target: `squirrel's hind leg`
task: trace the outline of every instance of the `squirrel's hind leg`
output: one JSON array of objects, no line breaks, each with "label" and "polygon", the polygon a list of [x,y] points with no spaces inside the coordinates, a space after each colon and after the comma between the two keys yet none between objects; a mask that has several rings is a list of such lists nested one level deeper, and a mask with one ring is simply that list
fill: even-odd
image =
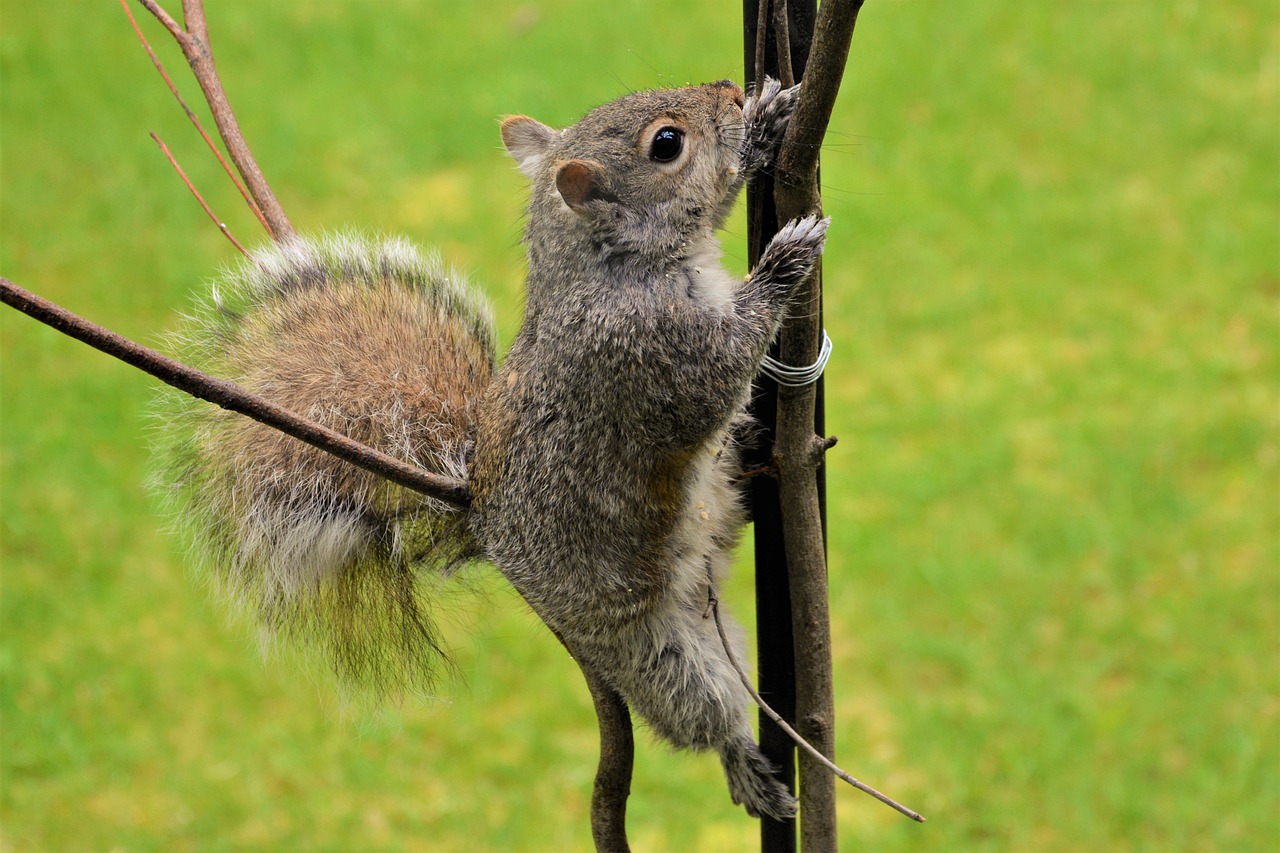
[{"label": "squirrel's hind leg", "polygon": [[750,698],[730,660],[705,603],[688,602],[677,611],[651,617],[621,649],[577,648],[587,662],[610,681],[633,709],[657,735],[678,748],[700,751],[712,749],[719,753],[732,799],[754,816],[766,814],[783,820],[795,813],[795,801],[783,783],[779,782],[753,739],[747,708]]}]

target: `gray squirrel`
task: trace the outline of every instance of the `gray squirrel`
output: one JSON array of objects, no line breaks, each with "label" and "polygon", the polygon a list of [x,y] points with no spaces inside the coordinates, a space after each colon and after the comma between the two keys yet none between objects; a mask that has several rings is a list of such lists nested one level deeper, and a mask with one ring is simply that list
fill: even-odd
[{"label": "gray squirrel", "polygon": [[659,737],[677,747],[719,753],[732,798],[754,816],[790,817],[797,806],[753,741],[744,690],[708,613],[714,579],[725,568],[745,519],[735,484],[741,470],[735,445],[751,383],[797,286],[822,253],[828,221],[810,217],[785,224],[743,282],[723,270],[714,230],[723,223],[747,177],[772,162],[798,94],[768,79],[749,97],[733,82],[633,93],[598,108],[564,131],[515,115],[502,123],[503,144],[532,185],[525,237],[529,262],[524,323],[499,370],[489,308],[463,281],[402,241],[343,236],[293,241],[257,253],[217,283],[213,302],[187,323],[184,349],[201,366],[314,420],[423,468],[467,480],[474,499],[461,511],[390,483],[254,422],[195,403],[173,402],[180,411],[166,423],[158,483],[214,580],[268,629],[323,653],[345,680],[387,689],[428,682],[445,655],[430,617],[431,596],[451,569],[474,558],[490,559],[580,661],[618,692]]}]

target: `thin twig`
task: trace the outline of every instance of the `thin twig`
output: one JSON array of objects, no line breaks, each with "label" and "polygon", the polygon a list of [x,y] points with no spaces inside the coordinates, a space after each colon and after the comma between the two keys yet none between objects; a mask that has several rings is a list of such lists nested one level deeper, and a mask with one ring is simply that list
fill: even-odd
[{"label": "thin twig", "polygon": [[189,37],[179,24],[161,7],[152,0],[137,0],[140,4],[150,12],[170,33],[184,50]]},{"label": "thin twig", "polygon": [[471,502],[467,483],[425,471],[291,412],[230,382],[208,375],[91,322],[0,277],[0,301],[74,338],[137,368],[186,393],[244,415],[405,487],[458,508],[466,508]]},{"label": "thin twig", "polygon": [[634,761],[634,734],[629,709],[624,699],[601,679],[580,659],[558,631],[550,629],[578,666],[583,675],[591,694],[600,732],[600,750],[591,803],[591,830],[597,853],[627,853],[630,849],[626,831],[626,809],[632,780]]},{"label": "thin twig", "polygon": [[[778,470],[772,457],[773,425],[776,415],[776,383],[761,375],[753,385],[750,413],[760,426],[760,433],[744,458],[750,468],[765,469],[769,477],[755,476],[747,481],[755,544],[755,590],[760,685],[788,716],[794,713],[795,691],[791,610],[776,480]],[[753,264],[779,226],[773,204],[773,178],[771,170],[763,170],[752,177],[747,190],[748,256]],[[754,0],[756,6],[744,8],[748,72],[758,87],[767,76],[777,73],[765,64],[769,36],[770,0]],[[759,741],[762,752],[777,769],[777,777],[793,795],[797,793],[796,781],[796,746],[762,709],[759,714]],[[796,853],[797,819],[777,820],[766,815],[760,821],[760,850]],[[800,803],[807,823],[810,816],[806,803]]]},{"label": "thin twig", "polygon": [[197,0],[183,0],[185,31],[153,0],[138,0],[142,5],[165,26],[177,42],[192,71],[212,112],[215,124],[230,157],[262,214],[272,239],[282,242],[294,236],[296,232],[253,157],[231,108],[214,64],[202,4]]},{"label": "thin twig", "polygon": [[[771,708],[755,689],[750,679],[732,649],[720,616],[718,598],[715,594],[713,584],[709,593],[708,611],[713,618],[728,660],[752,698],[762,711],[800,747],[829,769],[835,776],[917,822],[925,822],[925,817],[853,777],[834,763],[811,745]],[[714,580],[709,571],[712,585]]]},{"label": "thin twig", "polygon": [[815,179],[820,148],[827,129],[846,65],[852,36],[863,0],[828,0],[819,7],[808,63],[815,73],[806,74],[775,165],[780,221],[816,211],[816,203],[804,208],[804,213],[784,212],[783,208],[798,208],[797,204],[789,205],[787,197],[812,188],[812,199],[817,199],[818,192]]},{"label": "thin twig", "polygon": [[795,85],[795,79],[791,53],[790,33],[787,0],[772,0],[777,58],[777,64],[779,72],[779,81],[783,88],[789,88]]},{"label": "thin twig", "polygon": [[155,67],[184,112],[237,189],[266,232],[270,234],[271,230],[261,210],[242,182],[204,128],[196,114],[188,106],[140,28],[128,5],[128,0],[119,0],[135,32]]},{"label": "thin twig", "polygon": [[[774,451],[779,471],[778,486],[792,615],[796,700],[796,726],[815,750],[804,749],[798,758],[799,784],[806,818],[801,824],[801,847],[810,853],[836,850],[835,791],[830,769],[818,755],[835,755],[835,711],[827,570],[820,495],[813,446],[817,394],[815,386],[778,389]],[[863,0],[826,0],[818,8],[804,81],[775,165],[774,201],[779,222],[821,212],[821,196],[818,181],[818,157],[847,63],[852,35]],[[809,364],[815,360],[821,335],[821,267],[794,292],[791,312],[780,333],[777,358],[787,364]]]},{"label": "thin twig", "polygon": [[732,483],[735,485],[746,482],[757,477],[763,476],[776,477],[777,472],[776,465],[770,464],[768,465],[758,466],[748,469],[742,471],[732,478]]},{"label": "thin twig", "polygon": [[206,213],[233,246],[245,256],[249,258],[249,253],[244,247],[230,232],[228,226],[217,217],[190,180],[168,148],[158,135],[153,132],[150,134],[184,183]]},{"label": "thin twig", "polygon": [[754,62],[754,81],[757,88],[763,85],[765,74],[765,63],[766,43],[768,28],[768,13],[770,0],[759,0],[756,35]]},{"label": "thin twig", "polygon": [[202,0],[181,0],[186,29],[193,37],[207,45],[208,41],[208,33],[207,24],[204,13]]}]

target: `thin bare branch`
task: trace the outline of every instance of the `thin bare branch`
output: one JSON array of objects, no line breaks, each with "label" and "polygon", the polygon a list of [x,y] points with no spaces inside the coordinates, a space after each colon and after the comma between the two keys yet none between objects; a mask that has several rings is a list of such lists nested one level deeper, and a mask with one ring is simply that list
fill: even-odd
[{"label": "thin bare branch", "polygon": [[269,235],[271,231],[260,208],[251,196],[243,183],[228,163],[199,120],[198,116],[188,106],[140,28],[128,5],[128,0],[120,0],[121,5],[129,19],[130,23],[156,69],[188,118],[218,161],[264,229]]},{"label": "thin bare branch", "polygon": [[174,83],[152,48],[142,31],[128,4],[128,0],[120,0],[121,5],[142,45],[146,51],[153,65],[161,75],[166,84],[189,118],[200,127],[193,112],[183,100]]},{"label": "thin bare branch", "polygon": [[207,44],[208,40],[208,30],[203,8],[202,0],[182,0],[184,23],[188,32],[195,38]]},{"label": "thin bare branch", "polygon": [[628,707],[622,697],[598,679],[588,669],[582,669],[592,695],[600,731],[600,755],[593,790],[591,810],[591,820],[593,839],[598,853],[627,853],[630,849],[626,832],[625,820],[634,760],[634,736]]},{"label": "thin bare branch", "polygon": [[775,465],[771,464],[770,465],[758,466],[748,469],[742,471],[732,478],[733,485],[745,483],[757,477],[763,476],[776,477],[777,472]]},{"label": "thin bare branch", "polygon": [[560,633],[550,629],[578,666],[584,677],[592,697],[600,732],[600,751],[591,804],[591,825],[593,839],[597,853],[630,853],[625,821],[634,763],[634,734],[629,710],[624,699],[581,661]]},{"label": "thin bare branch", "polygon": [[592,836],[597,853],[630,853],[626,827],[626,814],[634,763],[634,734],[629,710],[625,700],[579,661],[579,665],[590,691],[597,717],[600,736],[600,750],[591,803],[591,822]]},{"label": "thin bare branch", "polygon": [[249,257],[249,253],[244,247],[231,233],[227,225],[217,217],[187,176],[164,142],[154,132],[150,134],[184,183],[206,213],[224,235],[242,255]]},{"label": "thin bare branch", "polygon": [[728,659],[744,686],[760,709],[792,739],[797,745],[839,778],[861,791],[871,796],[917,822],[925,822],[925,817],[853,777],[817,750],[768,705],[755,689],[749,677],[733,651],[720,616],[717,598],[713,587],[710,592],[708,610],[714,619],[717,630]]},{"label": "thin bare branch", "polygon": [[795,79],[791,54],[790,31],[787,0],[771,0],[774,13],[774,25],[779,81],[784,88],[789,88],[795,84]]},{"label": "thin bare branch", "polygon": [[214,63],[202,5],[198,0],[183,0],[185,31],[153,0],[138,1],[159,20],[174,37],[186,58],[212,112],[215,124],[230,157],[266,221],[269,232],[274,240],[280,242],[296,235],[292,225],[253,157],[228,101]]},{"label": "thin bare branch", "polygon": [[210,376],[89,321],[0,277],[0,301],[70,336],[141,370],[182,391],[263,423],[355,465],[378,474],[397,484],[459,508],[466,508],[470,502],[470,492],[465,482],[425,471],[295,414],[230,382]]},{"label": "thin bare branch", "polygon": [[754,80],[757,87],[763,85],[765,74],[765,61],[768,26],[768,15],[770,0],[759,0],[757,13],[755,50],[754,59]]},{"label": "thin bare branch", "polygon": [[150,12],[173,36],[180,46],[184,46],[188,39],[188,35],[176,21],[161,7],[153,0],[137,0],[140,4]]}]

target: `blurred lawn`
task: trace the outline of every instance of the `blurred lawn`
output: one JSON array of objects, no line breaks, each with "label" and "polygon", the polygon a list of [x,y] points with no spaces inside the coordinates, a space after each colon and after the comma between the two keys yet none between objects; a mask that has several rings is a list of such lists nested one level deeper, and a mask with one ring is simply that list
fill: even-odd
[{"label": "blurred lawn", "polygon": [[[829,380],[829,428],[843,440],[831,460],[832,585],[841,759],[849,769],[928,814],[919,827],[848,789],[839,793],[843,849],[1267,850],[1280,846],[1280,395],[1280,16],[1274,2],[869,2],[864,11],[823,162],[832,235],[827,257],[829,327],[837,349]],[[191,583],[143,492],[150,380],[7,309],[0,311],[3,595],[0,605],[0,849],[16,851],[238,849],[584,850],[597,734],[575,667],[500,581],[483,577],[480,595],[459,594],[455,644],[466,679],[445,702],[344,714],[332,689],[271,663]],[[737,4],[544,2],[209,2],[213,36],[227,88],[265,171],[302,231],[353,225],[399,232],[442,251],[492,293],[508,340],[519,318],[521,181],[499,150],[496,117],[520,111],[559,125],[630,88],[741,76]],[[155,344],[210,271],[234,256],[146,137],[155,129],[242,240],[256,231],[159,82],[115,3],[0,3],[0,273],[127,335]],[[637,850],[752,849],[756,827],[729,803],[716,761],[642,746],[629,821]],[[197,94],[159,28],[143,22],[191,101]],[[749,583],[741,571],[726,595],[747,616]],[[731,265],[743,268],[741,226],[725,236]]]}]

